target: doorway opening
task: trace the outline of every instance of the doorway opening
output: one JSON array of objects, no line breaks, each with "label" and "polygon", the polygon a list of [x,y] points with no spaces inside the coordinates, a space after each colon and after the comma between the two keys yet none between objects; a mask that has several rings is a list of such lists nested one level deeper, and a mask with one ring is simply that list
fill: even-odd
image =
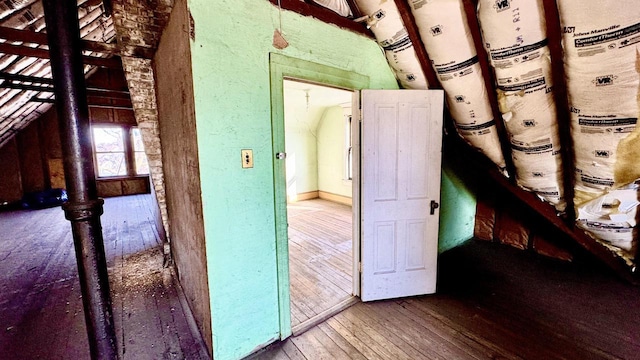
[{"label": "doorway opening", "polygon": [[286,168],[286,183],[290,292],[291,325],[293,334],[302,332],[308,327],[348,305],[352,302],[354,291],[353,267],[354,263],[353,228],[354,156],[352,127],[352,105],[354,92],[313,83],[288,79],[283,79]]}]

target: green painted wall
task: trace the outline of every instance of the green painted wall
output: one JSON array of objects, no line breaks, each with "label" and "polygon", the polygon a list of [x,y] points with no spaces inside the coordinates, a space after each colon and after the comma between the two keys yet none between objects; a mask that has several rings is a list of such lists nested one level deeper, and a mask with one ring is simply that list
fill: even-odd
[{"label": "green painted wall", "polygon": [[338,106],[326,108],[318,126],[318,182],[319,190],[348,197],[352,197],[352,186],[350,181],[345,181],[345,126],[344,111],[342,107]]},{"label": "green painted wall", "polygon": [[316,137],[309,129],[296,127],[286,127],[286,150],[287,156],[286,160],[287,188],[287,195],[291,197],[299,194],[318,190],[317,148],[316,143]]},{"label": "green painted wall", "polygon": [[[272,47],[273,32],[279,22],[277,9],[266,0],[189,0],[188,4],[194,25],[195,39],[190,41],[203,210],[214,354],[216,360],[239,358],[278,338],[280,333],[275,227],[269,64],[269,52],[275,52],[368,76],[370,89],[398,88],[379,47],[374,41],[327,24],[286,11],[282,13],[283,31],[291,46],[281,51]],[[254,169],[241,169],[240,149],[254,149]],[[442,234],[448,236],[447,226],[443,221]]]},{"label": "green painted wall", "polygon": [[305,105],[305,98],[300,99],[300,91],[289,91],[285,88],[284,95],[285,113],[286,149],[287,157],[286,162],[287,184],[287,196],[294,196],[297,194],[318,190],[317,148],[316,144],[317,142],[315,131],[319,118],[323,115],[323,109],[307,109]]},{"label": "green painted wall", "polygon": [[[214,355],[217,360],[234,359],[250,353],[257,347],[279,337],[278,289],[276,259],[269,67],[269,52],[280,52],[272,46],[273,32],[278,23],[278,10],[266,0],[189,0],[189,7],[195,26],[195,40],[191,41],[195,102],[207,259],[211,305]],[[371,88],[397,88],[396,82],[377,43],[366,38],[285,10],[282,14],[283,31],[290,45],[282,54],[351,71],[369,76]],[[254,149],[254,169],[241,169],[240,149]]]},{"label": "green painted wall", "polygon": [[463,181],[458,175],[458,171],[447,164],[445,159],[442,170],[441,185],[441,196],[439,238],[439,244],[438,249],[440,253],[460,245],[473,237],[475,221],[476,202],[476,198],[472,190]]}]

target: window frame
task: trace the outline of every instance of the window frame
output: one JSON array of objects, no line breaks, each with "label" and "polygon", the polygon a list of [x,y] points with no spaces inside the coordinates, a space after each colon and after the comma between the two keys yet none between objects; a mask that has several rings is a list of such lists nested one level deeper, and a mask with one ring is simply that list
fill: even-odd
[{"label": "window frame", "polygon": [[343,177],[345,181],[353,181],[353,123],[353,116],[350,114],[344,114],[345,124],[345,134],[344,157],[344,177]]},{"label": "window frame", "polygon": [[[133,143],[133,129],[140,129],[136,126],[125,124],[101,123],[91,123],[91,140],[93,156],[95,176],[96,180],[109,180],[114,179],[137,178],[150,176],[150,174],[136,174],[135,152],[136,154]],[[123,143],[124,147],[124,155],[126,174],[124,175],[116,175],[102,176],[99,174],[98,155],[100,153],[106,153],[97,151],[94,136],[94,128],[118,128],[122,130]],[[142,151],[144,152],[146,157],[146,151]]]}]

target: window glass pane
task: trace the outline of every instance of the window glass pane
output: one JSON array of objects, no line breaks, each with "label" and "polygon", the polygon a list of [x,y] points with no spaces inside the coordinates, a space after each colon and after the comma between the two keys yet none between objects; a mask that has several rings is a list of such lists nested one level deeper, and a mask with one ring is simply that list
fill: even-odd
[{"label": "window glass pane", "polygon": [[127,171],[125,161],[125,155],[123,151],[119,153],[100,153],[96,154],[97,161],[98,165],[98,176],[102,177],[115,176],[123,176],[127,175]]},{"label": "window glass pane", "polygon": [[124,152],[123,129],[118,127],[92,127],[95,147],[96,152]]},{"label": "window glass pane", "polygon": [[144,146],[140,130],[138,128],[134,128],[132,129],[131,130],[132,137],[133,149],[135,151],[144,151]]},{"label": "window glass pane", "polygon": [[149,174],[149,167],[146,155],[144,152],[135,152],[135,170],[137,175],[145,175]]},{"label": "window glass pane", "polygon": [[348,171],[347,178],[350,180],[352,180],[353,176],[353,154],[351,146],[348,150],[348,156],[347,173]]}]

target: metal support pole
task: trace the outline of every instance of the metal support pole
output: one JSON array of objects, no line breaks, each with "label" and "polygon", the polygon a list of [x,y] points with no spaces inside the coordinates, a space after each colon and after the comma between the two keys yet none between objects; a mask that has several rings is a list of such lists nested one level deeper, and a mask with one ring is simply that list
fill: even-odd
[{"label": "metal support pole", "polygon": [[43,0],[51,63],[64,160],[64,168],[69,201],[63,207],[67,219],[71,222],[85,315],[90,351],[92,359],[117,359],[116,339],[100,218],[103,211],[103,200],[97,197],[86,92],[82,58],[78,16],[76,1],[60,0]]}]

